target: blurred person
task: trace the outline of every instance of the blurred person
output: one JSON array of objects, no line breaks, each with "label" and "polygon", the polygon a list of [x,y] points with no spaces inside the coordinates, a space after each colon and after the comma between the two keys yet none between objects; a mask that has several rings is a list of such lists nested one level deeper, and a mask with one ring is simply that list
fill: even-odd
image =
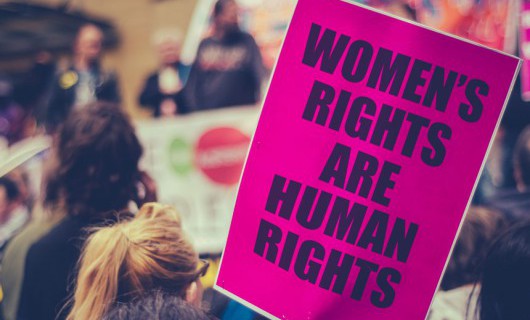
[{"label": "blurred person", "polygon": [[192,66],[187,84],[184,91],[192,110],[197,111],[242,105],[249,105],[256,104],[260,98],[260,92],[264,71],[261,54],[253,37],[240,29],[238,18],[238,7],[235,0],[218,0],[215,4],[213,12],[213,31],[211,36],[201,41],[198,48],[196,59]]},{"label": "blurred person", "polygon": [[110,310],[103,320],[144,320],[148,319],[165,320],[213,320],[217,318],[209,315],[199,308],[195,307],[176,295],[159,291],[155,291],[140,297],[124,304],[118,304]]},{"label": "blurred person", "polygon": [[[468,309],[472,311],[475,307],[475,302],[477,293],[474,289],[474,284],[478,278],[480,265],[484,260],[489,247],[495,238],[502,232],[506,225],[505,219],[501,213],[482,207],[475,207],[471,206],[463,223],[462,228],[454,246],[450,260],[446,268],[441,282],[440,289],[435,295],[427,320],[442,320],[446,319],[457,320],[464,320],[468,314]],[[473,292],[474,299],[468,299]],[[471,302],[468,307],[468,301]]]},{"label": "blurred person", "polygon": [[[22,230],[12,239],[9,242],[3,253],[3,258],[1,262],[0,275],[0,286],[3,291],[3,296],[0,305],[0,319],[6,320],[17,319],[17,314],[27,252],[33,243],[38,240],[51,230],[64,216],[64,214],[59,207],[50,205],[43,209],[42,201],[35,201],[41,198],[40,194],[40,190],[45,188],[41,186],[42,181],[41,176],[37,177],[37,172],[32,173],[25,170],[29,168],[25,166],[16,168],[8,174],[17,184],[23,200],[27,207],[31,209],[31,218]],[[42,155],[45,157],[39,171],[45,181],[49,177],[55,174],[55,164],[49,159],[49,153]],[[37,186],[30,186],[36,182]],[[32,181],[35,179],[39,181]]]},{"label": "blurred person", "polygon": [[477,314],[479,320],[521,320],[530,319],[530,312],[528,305],[530,298],[530,222],[526,221],[525,223],[514,226],[508,230],[497,239],[490,249],[483,264],[483,269],[480,281],[480,291],[477,303]]},{"label": "blurred person", "polygon": [[63,218],[62,214],[55,211],[53,215],[48,215],[40,208],[34,208],[32,212],[32,218],[19,234],[9,242],[4,252],[0,271],[0,285],[2,289],[3,297],[0,305],[1,309],[0,319],[6,320],[17,319],[17,314],[24,273],[26,256],[29,249],[34,242],[41,238],[53,228]]},{"label": "blurred person", "polygon": [[7,173],[6,177],[12,180],[16,185],[18,189],[19,195],[20,203],[29,209],[34,205],[35,198],[35,194],[32,194],[32,190],[30,190],[30,178],[29,173],[24,166],[20,166]]},{"label": "blurred person", "polygon": [[530,219],[530,132],[530,126],[527,126],[521,133],[516,142],[514,149],[512,161],[514,170],[513,175],[516,182],[516,187],[508,188],[500,191],[489,199],[489,205],[504,213],[510,222],[514,223],[523,219]]},{"label": "blurred person", "polygon": [[41,51],[36,56],[33,64],[30,70],[27,71],[19,82],[15,83],[13,96],[15,101],[21,105],[30,115],[33,122],[33,130],[36,131],[37,121],[43,123],[46,109],[46,104],[52,89],[56,68],[55,62],[51,53],[46,51]]},{"label": "blurred person", "polygon": [[87,239],[79,264],[79,270],[72,308],[66,320],[83,320],[100,319],[119,303],[127,303],[155,290],[159,290],[180,297],[196,307],[200,307],[202,298],[202,286],[199,278],[207,272],[208,263],[200,260],[198,254],[182,230],[180,217],[174,208],[156,203],[148,203],[143,206],[134,218],[105,227],[100,228]]},{"label": "blurred person", "polygon": [[157,49],[160,62],[160,66],[158,70],[150,75],[145,82],[143,89],[139,97],[139,102],[141,106],[151,109],[154,117],[162,117],[173,116],[177,114],[184,114],[189,112],[182,93],[182,89],[187,79],[189,72],[189,67],[181,63],[180,58],[182,37],[180,30],[160,30],[155,36],[154,42]]},{"label": "blurred person", "polygon": [[53,86],[47,107],[45,118],[45,123],[46,127],[49,132],[54,132],[57,128],[67,117],[72,109],[82,108],[88,104],[97,101],[104,101],[118,103],[120,100],[119,88],[117,78],[115,74],[102,69],[100,63],[100,58],[102,50],[103,34],[100,28],[93,24],[85,24],[79,30],[76,37],[73,49],[74,54],[73,59],[73,63],[69,69],[59,74]]},{"label": "blurred person", "polygon": [[0,251],[3,251],[3,249],[7,243],[25,224],[29,218],[29,213],[27,208],[23,203],[20,190],[15,181],[5,176],[0,178]]},{"label": "blurred person", "polygon": [[54,141],[53,152],[45,189],[45,208],[54,213],[65,214],[63,218],[44,232],[40,231],[40,237],[36,238],[31,234],[23,231],[21,235],[31,240],[25,241],[16,237],[11,245],[23,243],[25,251],[23,257],[16,256],[17,248],[9,249],[4,258],[6,263],[13,258],[15,265],[21,261],[22,276],[18,275],[16,270],[2,270],[2,280],[14,278],[19,282],[10,284],[13,291],[20,292],[19,298],[12,296],[9,300],[12,305],[4,305],[4,309],[17,310],[15,319],[28,320],[36,319],[43,320],[64,319],[69,311],[62,308],[72,290],[75,279],[74,271],[83,242],[87,235],[86,229],[110,220],[117,220],[116,212],[126,209],[132,201],[136,201],[139,205],[145,201],[156,199],[151,180],[137,168],[143,150],[129,120],[120,108],[108,103],[99,102],[73,112],[64,123]]},{"label": "blurred person", "polygon": [[7,140],[8,145],[15,143],[25,137],[25,126],[27,118],[27,112],[18,104],[17,104],[13,98],[13,86],[9,79],[5,77],[0,77],[0,138]]}]

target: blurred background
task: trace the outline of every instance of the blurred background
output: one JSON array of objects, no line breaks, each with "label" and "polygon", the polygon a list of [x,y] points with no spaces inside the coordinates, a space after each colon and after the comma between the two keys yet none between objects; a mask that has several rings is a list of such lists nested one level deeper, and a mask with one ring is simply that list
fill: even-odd
[{"label": "blurred background", "polygon": [[[34,1],[0,1],[0,72],[9,75],[15,83],[44,53],[49,54],[59,67],[66,65],[70,54],[77,30],[82,24],[90,22],[100,26],[104,34],[104,54],[102,64],[111,68],[119,75],[123,104],[134,117],[144,117],[149,114],[140,109],[137,100],[137,95],[141,90],[146,76],[153,70],[157,68],[159,63],[155,46],[157,33],[166,31],[173,32],[183,47],[183,61],[189,64],[193,62],[199,42],[208,32],[210,15],[214,1],[192,0],[90,1],[75,0],[71,1],[38,0]],[[246,30],[252,31],[261,47],[267,67],[271,68],[295,3],[291,0],[278,0],[272,1],[248,0],[241,2],[241,23]]]}]

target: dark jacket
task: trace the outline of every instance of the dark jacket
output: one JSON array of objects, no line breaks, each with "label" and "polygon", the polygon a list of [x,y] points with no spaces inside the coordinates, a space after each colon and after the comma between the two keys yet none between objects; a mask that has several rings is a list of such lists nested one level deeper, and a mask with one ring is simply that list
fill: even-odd
[{"label": "dark jacket", "polygon": [[196,59],[192,67],[188,81],[184,89],[186,96],[191,108],[195,111],[243,105],[255,104],[259,100],[262,79],[265,73],[259,48],[251,35],[242,31],[235,31],[221,39],[210,37],[203,40],[199,46]]},{"label": "dark jacket", "polygon": [[[144,87],[139,97],[139,104],[144,107],[153,110],[153,114],[155,117],[159,117],[161,113],[160,107],[163,100],[169,98],[173,100],[177,107],[177,114],[185,114],[190,112],[189,105],[186,101],[182,91],[177,92],[176,94],[168,95],[160,92],[159,83],[159,73],[155,72],[150,75],[145,82]],[[189,73],[189,67],[185,66],[181,64],[177,64],[176,68],[180,79],[184,86]]]},{"label": "dark jacket", "polygon": [[[45,121],[45,126],[49,132],[53,132],[67,117],[70,113],[76,99],[76,90],[79,83],[78,78],[78,73],[74,68],[70,68],[69,70],[59,73],[55,80],[46,110]],[[105,101],[119,103],[121,99],[120,98],[119,88],[117,76],[113,73],[101,71],[99,67],[95,67],[91,72],[96,79],[95,98],[98,101]]]},{"label": "dark jacket", "polygon": [[17,315],[17,320],[60,320],[66,318],[71,306],[64,307],[75,290],[76,268],[84,241],[88,236],[89,228],[94,227],[103,223],[103,219],[90,220],[85,217],[73,217],[67,216],[46,234],[32,244],[27,252],[23,274],[23,280]]}]

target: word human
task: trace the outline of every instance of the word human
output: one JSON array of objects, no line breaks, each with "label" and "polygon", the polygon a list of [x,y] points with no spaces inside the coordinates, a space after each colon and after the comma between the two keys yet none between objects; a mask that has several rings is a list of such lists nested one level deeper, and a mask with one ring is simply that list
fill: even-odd
[{"label": "word human", "polygon": [[[376,253],[403,263],[407,261],[418,230],[418,225],[399,218],[391,218],[389,214],[378,210],[372,210],[360,203],[354,203],[347,199],[310,186],[304,186],[298,182],[275,174],[266,204],[265,210],[287,221],[295,220],[298,225],[308,230],[318,231],[327,236],[356,247]],[[322,288],[339,294],[343,293],[349,281],[353,282],[349,297],[358,301],[367,296],[375,307],[384,308],[391,306],[395,297],[395,290],[393,286],[401,282],[402,277],[399,271],[390,267],[383,267],[376,263],[368,261],[333,248],[327,248],[317,241],[309,239],[302,240],[299,234],[292,231],[285,232],[278,226],[262,218],[254,248],[255,253],[289,272],[293,268],[295,275],[302,280],[315,284]],[[372,276],[380,290],[365,294],[366,285]]]}]

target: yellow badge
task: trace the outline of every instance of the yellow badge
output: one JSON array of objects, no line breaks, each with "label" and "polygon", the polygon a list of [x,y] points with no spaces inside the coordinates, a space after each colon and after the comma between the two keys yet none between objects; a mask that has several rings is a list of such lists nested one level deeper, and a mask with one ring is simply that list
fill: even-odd
[{"label": "yellow badge", "polygon": [[59,80],[59,84],[62,89],[68,89],[74,85],[78,82],[78,76],[76,72],[72,71],[68,71],[64,73],[63,73],[60,78]]}]

